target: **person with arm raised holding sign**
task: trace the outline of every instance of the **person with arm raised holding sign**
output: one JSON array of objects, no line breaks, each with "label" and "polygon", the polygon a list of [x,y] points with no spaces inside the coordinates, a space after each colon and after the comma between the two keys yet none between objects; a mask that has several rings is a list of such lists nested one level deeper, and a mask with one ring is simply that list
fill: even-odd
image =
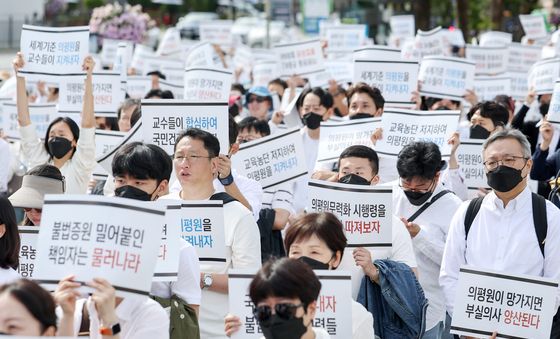
[{"label": "person with arm raised holding sign", "polygon": [[[81,118],[81,128],[71,119],[67,117],[58,117],[48,126],[44,140],[44,145],[41,145],[42,141],[37,135],[34,124],[32,123],[28,107],[25,81],[23,77],[17,76],[17,99],[18,121],[20,127],[22,152],[25,160],[31,167],[48,162],[59,168],[65,177],[67,184],[67,193],[85,194],[87,189],[91,174],[96,165],[95,158],[95,126],[92,75],[95,64],[92,57],[86,57],[81,68],[86,72],[84,100]],[[23,55],[19,52],[13,62],[14,69],[17,73],[24,65]]]},{"label": "person with arm raised holding sign", "polygon": [[429,142],[415,142],[404,147],[399,154],[397,162],[397,169],[400,178],[398,187],[393,190],[393,214],[400,218],[410,235],[418,265],[419,281],[429,301],[424,338],[450,338],[449,330],[444,334],[444,326],[450,325],[450,321],[446,321],[445,299],[438,282],[438,278],[450,221],[462,201],[450,191],[446,190],[439,180],[443,163],[439,148],[436,144]]},{"label": "person with arm raised holding sign", "polygon": [[[476,268],[518,274],[546,277],[556,280],[560,280],[560,248],[556,245],[560,240],[560,210],[550,202],[531,192],[527,185],[527,178],[533,165],[529,143],[526,137],[519,131],[507,128],[491,134],[483,146],[483,157],[488,184],[493,190],[484,197],[463,203],[452,219],[445,247],[439,281],[443,289],[448,313],[453,316],[454,305],[460,267],[466,265]],[[553,337],[557,339],[558,321],[553,324]],[[556,308],[560,302],[560,295],[556,296]]]},{"label": "person with arm raised holding sign", "polygon": [[215,193],[213,182],[219,171],[219,160],[220,148],[218,139],[208,132],[195,128],[191,128],[179,134],[176,139],[173,163],[178,180],[181,186],[181,191],[163,197],[168,199],[191,200],[222,200],[224,212],[224,225],[226,244],[226,263],[222,263],[201,265],[200,285],[203,288],[199,323],[202,338],[224,338],[223,323],[224,317],[227,313],[228,280],[227,273],[230,268],[257,268],[261,267],[260,250],[260,240],[258,228],[250,211],[239,202],[226,193]]},{"label": "person with arm raised holding sign", "polygon": [[[112,172],[115,179],[115,196],[143,201],[153,201],[168,193],[168,186],[172,170],[172,160],[162,149],[155,145],[134,142],[125,145],[116,152],[112,162]],[[198,323],[198,313],[201,297],[201,290],[199,284],[200,266],[196,252],[193,246],[181,238],[181,243],[177,281],[173,282],[153,282],[151,292],[153,299],[157,301],[164,307],[170,307],[170,335],[171,339],[182,338],[196,338],[200,337]]]}]

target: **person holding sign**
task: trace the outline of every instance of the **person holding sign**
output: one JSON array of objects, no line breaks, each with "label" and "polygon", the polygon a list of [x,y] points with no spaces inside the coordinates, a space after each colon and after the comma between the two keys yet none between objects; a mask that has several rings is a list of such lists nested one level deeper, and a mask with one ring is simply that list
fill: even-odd
[{"label": "person holding sign", "polygon": [[58,168],[52,165],[40,165],[31,169],[23,178],[22,185],[20,189],[12,194],[9,199],[14,207],[24,208],[25,216],[23,222],[23,226],[40,226],[43,203],[45,194],[63,194],[65,191],[65,183],[64,178]]},{"label": "person holding sign", "polygon": [[[331,337],[324,329],[311,327],[317,310],[317,301],[321,288],[321,283],[309,265],[299,260],[284,258],[275,261],[270,260],[261,268],[252,281],[249,288],[249,295],[254,306],[253,313],[259,324],[265,339],[281,338],[314,339],[326,339]],[[228,336],[236,332],[241,324],[239,322],[231,321],[232,317],[227,317],[225,331]]]},{"label": "person holding sign", "polygon": [[118,125],[119,131],[124,132],[128,132],[132,128],[131,119],[132,115],[140,106],[140,100],[136,99],[126,99],[124,103],[120,106],[117,112]]},{"label": "person holding sign", "polygon": [[[112,172],[115,179],[115,196],[144,201],[153,201],[167,192],[172,169],[172,161],[163,149],[155,145],[134,142],[125,145],[116,152],[112,162]],[[170,338],[199,337],[198,319],[197,315],[201,298],[201,290],[199,285],[200,267],[197,254],[193,246],[181,238],[178,276],[176,282],[153,282],[151,292],[153,298],[165,307],[169,307],[172,302],[179,303],[180,307],[171,307],[170,332]]]},{"label": "person holding sign", "polygon": [[227,273],[230,268],[259,268],[261,264],[259,231],[251,212],[239,202],[226,193],[215,193],[213,182],[219,172],[219,158],[220,148],[218,139],[209,132],[191,127],[177,136],[174,148],[174,158],[173,163],[177,178],[181,186],[181,191],[162,197],[166,199],[189,200],[223,200],[225,237],[226,241],[226,264],[201,264],[200,284],[202,288],[202,297],[199,324],[202,338],[224,338],[223,320],[227,312],[228,277]]},{"label": "person holding sign", "polygon": [[12,205],[8,199],[0,196],[0,285],[12,282],[19,278],[17,271],[19,264],[20,241],[20,237],[17,226],[15,213]]},{"label": "person holding sign", "polygon": [[[462,202],[456,195],[446,189],[439,180],[443,163],[439,148],[435,143],[427,142],[415,142],[404,147],[399,154],[397,162],[397,170],[400,178],[398,186],[393,189],[393,197],[394,215],[400,218],[410,235],[415,255],[418,265],[419,281],[429,302],[426,323],[426,331],[423,338],[441,338],[444,334],[444,325],[451,325],[446,322],[445,299],[438,282],[439,271],[450,221]],[[449,339],[449,330],[444,337]]]},{"label": "person holding sign", "polygon": [[487,101],[488,102],[479,103],[473,106],[467,114],[467,118],[471,123],[469,135],[470,139],[486,139],[493,133],[504,127],[508,124],[509,114],[505,107],[495,102]]},{"label": "person holding sign", "polygon": [[[22,152],[24,158],[32,167],[44,163],[49,163],[59,168],[63,174],[67,184],[66,193],[86,194],[90,177],[96,165],[95,156],[95,123],[93,97],[92,72],[95,65],[93,58],[87,56],[83,62],[82,68],[86,73],[83,111],[81,115],[81,128],[71,119],[67,117],[58,117],[48,125],[43,146],[41,140],[37,135],[34,125],[31,120],[29,112],[25,78],[17,76],[17,98],[18,120],[20,127]],[[19,51],[13,62],[14,69],[16,73],[24,66],[23,54]]]},{"label": "person holding sign", "polygon": [[[455,214],[451,222],[443,257],[440,275],[440,284],[443,288],[448,313],[452,316],[460,267],[466,264],[475,268],[505,272],[509,274],[523,274],[550,278],[556,280],[560,280],[560,249],[557,245],[560,241],[560,210],[550,202],[531,192],[527,184],[528,176],[533,164],[531,157],[530,145],[526,137],[519,131],[507,128],[490,135],[483,146],[483,156],[488,184],[493,190],[483,198],[478,198],[462,204]],[[560,295],[556,295],[556,308],[560,302]]]},{"label": "person holding sign", "polygon": [[364,83],[357,83],[352,86],[347,93],[347,97],[349,101],[348,106],[348,116],[350,120],[356,119],[376,117],[382,116],[385,102],[383,96],[378,88],[372,87]]},{"label": "person holding sign", "polygon": [[22,279],[5,285],[0,285],[0,334],[22,336],[45,336],[52,337],[56,336],[57,326],[57,317],[55,311],[55,303],[51,294],[34,282],[29,280]]}]

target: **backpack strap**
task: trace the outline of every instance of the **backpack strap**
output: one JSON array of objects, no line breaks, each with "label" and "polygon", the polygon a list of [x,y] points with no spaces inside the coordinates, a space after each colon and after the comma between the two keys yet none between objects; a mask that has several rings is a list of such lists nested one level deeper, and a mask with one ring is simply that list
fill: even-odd
[{"label": "backpack strap", "polygon": [[532,209],[534,226],[538,241],[541,252],[544,256],[545,240],[546,242],[548,224],[547,221],[546,200],[541,196],[532,192]]},{"label": "backpack strap", "polygon": [[219,192],[214,194],[208,199],[211,200],[222,200],[224,205],[237,200],[229,195],[228,193],[223,192]]},{"label": "backpack strap", "polygon": [[443,190],[436,195],[428,202],[427,202],[420,207],[412,216],[408,218],[408,222],[412,222],[419,216],[429,207],[439,199],[443,196],[449,193],[453,193],[452,191],[448,190]]},{"label": "backpack strap", "polygon": [[469,204],[466,212],[464,221],[465,233],[465,240],[467,239],[469,231],[474,220],[476,216],[480,209],[483,199],[483,197],[479,197],[472,199]]}]

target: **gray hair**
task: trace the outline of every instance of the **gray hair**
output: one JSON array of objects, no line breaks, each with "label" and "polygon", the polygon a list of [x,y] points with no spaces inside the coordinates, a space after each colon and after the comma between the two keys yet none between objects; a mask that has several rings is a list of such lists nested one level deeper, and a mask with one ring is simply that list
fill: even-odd
[{"label": "gray hair", "polygon": [[521,132],[519,130],[506,127],[490,135],[486,140],[483,145],[483,153],[487,149],[489,145],[496,141],[503,139],[513,139],[517,141],[521,145],[523,156],[527,158],[531,158],[531,146],[526,136]]}]

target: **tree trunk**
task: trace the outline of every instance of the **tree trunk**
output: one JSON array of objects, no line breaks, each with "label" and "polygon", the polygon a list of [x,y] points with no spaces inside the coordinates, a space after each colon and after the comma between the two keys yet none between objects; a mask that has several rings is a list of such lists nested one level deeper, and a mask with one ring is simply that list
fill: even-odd
[{"label": "tree trunk", "polygon": [[503,22],[503,15],[504,5],[503,0],[492,0],[491,3],[491,10],[492,26],[494,30],[502,30]]},{"label": "tree trunk", "polygon": [[468,0],[457,0],[457,9],[458,25],[461,30],[463,34],[463,36],[466,42],[470,42],[469,23],[469,15]]},{"label": "tree trunk", "polygon": [[430,4],[430,0],[414,0],[413,3],[413,10],[415,15],[416,27],[418,29],[424,30],[428,30],[431,28],[430,19],[431,8]]}]

